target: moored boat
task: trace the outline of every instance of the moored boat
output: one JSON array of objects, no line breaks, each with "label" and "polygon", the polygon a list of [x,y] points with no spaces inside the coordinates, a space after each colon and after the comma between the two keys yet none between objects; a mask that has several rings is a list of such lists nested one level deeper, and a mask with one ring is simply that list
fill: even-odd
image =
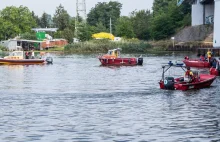
[{"label": "moored boat", "polygon": [[191,67],[207,68],[211,68],[209,67],[211,66],[209,62],[205,60],[195,59],[190,59],[187,57],[185,57],[185,59],[183,61],[186,66]]},{"label": "moored boat", "polygon": [[220,65],[219,60],[217,60],[215,59],[212,64],[212,67],[210,69],[210,74],[213,75],[220,76]]},{"label": "moored boat", "polygon": [[185,72],[185,69],[186,67],[182,65],[175,65],[171,64],[161,67],[163,68],[162,79],[159,81],[160,89],[171,90],[182,90],[184,91],[192,89],[198,89],[210,87],[210,86],[216,78],[216,76],[215,75],[203,74],[199,74],[199,72],[194,72],[192,80],[190,82],[184,79],[184,77],[176,77],[178,78],[170,77],[165,77],[165,72],[166,72],[172,67],[179,67],[183,69]]},{"label": "moored boat", "polygon": [[25,65],[38,64],[51,63],[51,59],[48,58],[44,60],[45,59],[25,59],[24,56],[24,52],[22,51],[13,51],[10,55],[3,58],[0,58],[0,64],[3,65],[23,65],[21,64]]},{"label": "moored boat", "polygon": [[107,54],[100,56],[98,58],[100,61],[102,65],[114,65],[123,66],[121,65],[127,66],[142,65],[143,65],[143,58],[141,56],[137,58],[134,57],[130,58],[126,57],[128,58],[124,58],[120,57],[120,53],[121,49],[120,48],[116,48],[118,49],[109,50]]}]

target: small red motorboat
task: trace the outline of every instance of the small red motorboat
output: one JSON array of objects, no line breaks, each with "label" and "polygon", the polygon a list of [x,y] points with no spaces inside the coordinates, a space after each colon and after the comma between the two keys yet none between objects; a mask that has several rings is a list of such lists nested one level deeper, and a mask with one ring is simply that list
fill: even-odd
[{"label": "small red motorboat", "polygon": [[211,66],[209,62],[205,60],[195,59],[190,59],[187,57],[185,57],[185,59],[183,61],[187,67],[193,67],[206,68],[210,68],[210,66]]},{"label": "small red motorboat", "polygon": [[216,76],[215,75],[203,74],[199,74],[199,72],[194,72],[193,74],[193,78],[191,82],[185,81],[184,82],[184,77],[180,77],[176,78],[172,77],[165,77],[165,72],[166,72],[172,67],[179,67],[183,69],[185,72],[185,68],[187,68],[182,64],[174,65],[170,63],[171,64],[161,67],[163,68],[162,79],[159,81],[160,89],[173,90],[182,90],[184,91],[192,89],[199,89],[203,88],[210,87],[210,86],[216,78]]},{"label": "small red motorboat", "polygon": [[122,66],[120,65],[127,66],[142,65],[143,63],[143,58],[141,56],[137,58],[133,57],[134,58],[124,58],[120,57],[120,53],[121,49],[120,48],[116,48],[118,49],[109,50],[107,54],[100,56],[97,58],[100,60],[101,64],[105,66],[108,65],[115,65]]}]

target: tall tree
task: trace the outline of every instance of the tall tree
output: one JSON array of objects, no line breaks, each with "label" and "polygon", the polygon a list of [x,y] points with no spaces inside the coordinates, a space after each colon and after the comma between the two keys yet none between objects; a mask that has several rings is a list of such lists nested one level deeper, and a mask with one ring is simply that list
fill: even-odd
[{"label": "tall tree", "polygon": [[44,12],[42,15],[42,17],[40,19],[40,24],[42,28],[44,28],[51,27],[52,23],[51,25],[51,19],[52,21],[51,17],[52,16]]},{"label": "tall tree", "polygon": [[18,8],[14,6],[9,6],[11,7],[7,7],[0,12],[0,17],[1,17],[3,22],[0,23],[4,24],[0,26],[1,27],[3,31],[2,34],[3,34],[5,38],[12,38],[16,35],[23,33],[29,32],[31,29],[32,28],[36,27],[36,22],[32,16],[32,14],[28,8],[23,6],[18,7]]},{"label": "tall tree", "polygon": [[33,10],[32,12],[32,16],[35,21],[37,25],[37,27],[41,27],[41,23],[39,22],[41,22],[39,17],[36,15],[35,14]]},{"label": "tall tree", "polygon": [[133,32],[133,27],[131,19],[128,18],[130,17],[122,16],[124,17],[120,17],[117,22],[116,27],[116,35],[122,37],[128,38],[132,38],[135,37],[134,30]]},{"label": "tall tree", "polygon": [[168,38],[172,35],[179,29],[190,24],[190,19],[189,15],[191,11],[191,7],[189,4],[185,3],[184,2],[181,6],[177,6],[176,0],[162,0],[164,1],[158,0],[154,0],[153,7],[153,17],[151,23],[151,32],[152,38],[159,40],[161,39]]},{"label": "tall tree", "polygon": [[134,32],[137,38],[140,39],[145,40],[149,40],[150,38],[150,21],[152,16],[150,10],[142,10],[138,11],[133,11],[131,17],[133,24],[133,26]]},{"label": "tall tree", "polygon": [[56,8],[56,10],[53,18],[53,22],[56,27],[60,29],[58,30],[63,30],[69,26],[70,18],[69,14],[67,12],[61,4]]},{"label": "tall tree", "polygon": [[99,23],[102,23],[109,32],[110,26],[110,20],[111,18],[112,26],[112,30],[114,34],[115,29],[115,25],[117,21],[117,20],[120,16],[122,5],[121,3],[114,1],[110,1],[109,3],[103,2],[99,2],[95,7],[91,9],[87,16],[87,21],[90,26],[95,26]]},{"label": "tall tree", "polygon": [[62,38],[67,39],[69,43],[73,42],[75,27],[75,18],[70,18],[70,21],[68,27],[66,27],[63,31],[59,30],[58,32],[54,33],[54,38]]}]

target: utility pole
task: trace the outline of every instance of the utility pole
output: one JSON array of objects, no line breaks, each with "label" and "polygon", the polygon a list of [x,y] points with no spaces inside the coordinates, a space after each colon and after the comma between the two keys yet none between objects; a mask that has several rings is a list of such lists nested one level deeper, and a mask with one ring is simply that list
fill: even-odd
[{"label": "utility pole", "polygon": [[112,35],[112,25],[111,16],[110,19],[110,32]]},{"label": "utility pole", "polygon": [[[78,38],[79,30],[80,26],[84,25],[85,27],[86,23],[87,16],[86,13],[86,1],[84,0],[76,0],[76,12],[75,27],[75,38]],[[81,16],[82,20],[79,19]]]}]

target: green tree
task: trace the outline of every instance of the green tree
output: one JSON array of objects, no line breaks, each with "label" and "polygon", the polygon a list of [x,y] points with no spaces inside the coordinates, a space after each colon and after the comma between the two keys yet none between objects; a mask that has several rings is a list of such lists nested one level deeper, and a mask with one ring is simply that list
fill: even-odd
[{"label": "green tree", "polygon": [[72,43],[73,42],[75,27],[75,18],[70,18],[70,22],[68,26],[69,27],[67,27],[63,30],[61,31],[60,29],[58,32],[54,33],[54,38],[63,38],[67,40],[68,40],[69,43]]},{"label": "green tree", "polygon": [[36,23],[37,28],[38,27],[41,27],[41,23],[40,18],[36,15],[35,14],[33,10],[32,12],[32,16]]},{"label": "green tree", "polygon": [[137,38],[140,39],[145,40],[149,40],[150,38],[150,21],[152,16],[150,10],[141,10],[137,12],[136,11],[132,12],[131,19],[132,19],[134,32]]},{"label": "green tree", "polygon": [[21,39],[33,40],[37,40],[36,33],[35,32],[31,32],[29,33],[25,33],[20,35]]},{"label": "green tree", "polygon": [[52,27],[51,26],[51,16],[48,14],[44,12],[41,17],[40,20],[40,24],[42,28]]},{"label": "green tree", "polygon": [[97,23],[95,27],[96,27],[95,33],[96,31],[96,33],[105,32],[109,32],[109,30],[105,27],[103,23],[99,22],[100,23]]},{"label": "green tree", "polygon": [[55,26],[55,27],[60,28],[58,29],[62,31],[69,26],[70,18],[69,14],[67,12],[61,4],[56,8],[56,10],[53,18],[53,22]]},{"label": "green tree", "polygon": [[1,31],[1,33],[6,39],[11,38],[12,38],[17,35],[23,33],[30,32],[32,27],[33,28],[36,27],[36,22],[32,16],[32,14],[27,7],[19,6],[21,7],[9,6],[11,7],[7,7],[0,12],[0,16],[2,20],[1,21],[0,25],[2,33]]},{"label": "green tree", "polygon": [[189,4],[185,3],[184,2],[181,6],[177,6],[176,0],[162,0],[164,1],[158,0],[154,0],[153,7],[153,17],[151,21],[151,37],[157,40],[168,38],[172,35],[179,29],[184,27],[190,25],[190,17],[191,7]]},{"label": "green tree", "polygon": [[115,25],[117,21],[117,20],[120,16],[122,5],[121,3],[115,1],[111,1],[108,3],[104,2],[100,2],[97,4],[96,4],[95,8],[92,8],[88,14],[87,17],[87,21],[90,26],[96,26],[100,24],[101,23],[103,24],[105,28],[109,31],[110,27],[110,19],[111,17],[112,25],[112,30],[114,34],[115,29]]},{"label": "green tree", "polygon": [[117,22],[116,27],[116,35],[122,37],[128,38],[132,38],[135,37],[134,30],[133,32],[133,27],[131,19],[125,16],[121,17],[120,17]]},{"label": "green tree", "polygon": [[170,16],[165,14],[166,13],[161,13],[154,17],[154,19],[151,24],[151,35],[153,39],[158,40],[164,39],[169,37],[171,35],[175,33],[175,29]]}]

